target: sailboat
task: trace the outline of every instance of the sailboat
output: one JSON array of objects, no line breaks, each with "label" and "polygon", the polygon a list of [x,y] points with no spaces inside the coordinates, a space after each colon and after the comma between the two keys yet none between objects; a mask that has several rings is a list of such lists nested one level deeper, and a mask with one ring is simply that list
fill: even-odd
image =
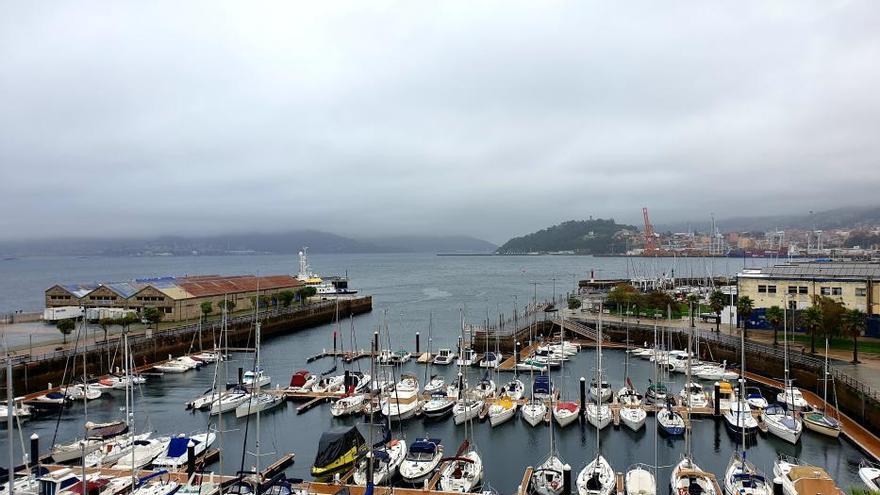
[{"label": "sailboat", "polygon": [[[553,416],[562,428],[575,421],[579,417],[581,406],[578,402],[559,400],[552,409]],[[561,375],[564,381],[564,362],[562,363]],[[564,328],[564,313],[562,319],[562,328]]]},{"label": "sailboat", "polygon": [[[551,398],[551,385],[549,375],[540,375],[536,377],[534,373],[536,368],[530,366],[529,371],[531,378],[531,394],[528,402],[521,407],[522,416],[525,421],[534,427],[544,420],[548,409],[544,402],[545,398]],[[529,324],[529,337],[531,342],[535,315],[533,311]],[[551,495],[546,492],[538,492],[544,495]],[[549,367],[542,368],[549,373]],[[551,452],[549,457],[553,457],[553,452],[551,448]],[[548,486],[551,481],[547,481]]]},{"label": "sailboat", "polygon": [[444,491],[465,493],[476,491],[481,485],[483,477],[483,462],[473,442],[473,419],[469,418],[465,423],[465,439],[454,457],[445,459],[446,463],[441,470],[439,481],[440,489]]},{"label": "sailboat", "polygon": [[[685,441],[686,447],[681,461],[673,468],[670,480],[671,493],[685,493],[689,495],[721,495],[721,490],[714,475],[701,469],[693,459],[691,450],[690,415],[691,406],[690,402],[686,407],[687,415],[687,421],[684,428]],[[690,351],[692,342],[693,328],[688,332],[688,347],[687,382],[691,382]]]},{"label": "sailboat", "polygon": [[267,393],[261,392],[261,386],[263,385],[261,361],[261,324],[258,311],[259,304],[255,304],[254,312],[255,330],[255,355],[252,384],[249,397],[235,408],[235,414],[238,419],[253,414],[257,414],[257,426],[259,429],[259,413],[270,410],[284,404],[284,398],[281,394],[275,393]]},{"label": "sailboat", "polygon": [[[632,430],[636,431],[644,427],[647,416],[646,410],[642,407],[642,397],[634,387],[629,377],[628,370],[629,352],[625,356],[625,386],[619,390],[617,397],[619,403],[621,407],[620,412],[620,417],[624,424]],[[629,326],[627,321],[626,332],[627,330],[627,345],[629,345]]]},{"label": "sailboat", "polygon": [[[562,494],[564,487],[564,463],[555,448],[555,442],[553,421],[550,421],[550,446],[548,456],[533,472],[530,482],[529,492],[533,494],[542,495],[558,495]],[[553,404],[553,395],[548,393],[551,409]],[[546,407],[543,402],[539,402],[544,409],[546,414]],[[549,388],[549,376],[541,375],[547,379],[548,386]],[[531,421],[527,417],[527,421],[534,426]],[[543,413],[539,420],[543,420]]]},{"label": "sailboat", "polygon": [[821,467],[806,464],[795,458],[788,457],[780,454],[774,464],[773,472],[774,476],[782,480],[782,490],[784,495],[838,495],[842,492],[827,472]]},{"label": "sailboat", "polygon": [[[803,428],[803,424],[801,420],[796,417],[793,409],[790,411],[778,404],[775,404],[770,406],[763,411],[763,417],[770,433],[790,443],[795,444],[799,441]],[[789,379],[788,349],[787,340],[787,321],[784,325],[784,381],[786,391],[793,394],[795,390]]]},{"label": "sailboat", "polygon": [[415,485],[421,483],[430,476],[431,476],[440,464],[443,457],[443,448],[440,438],[419,438],[410,445],[406,456],[398,470],[404,482]]},{"label": "sailboat", "polygon": [[741,373],[739,381],[740,394],[725,414],[725,421],[729,428],[739,433],[742,450],[733,452],[724,476],[724,489],[725,495],[772,495],[772,487],[761,472],[747,458],[747,435],[757,432],[757,423],[752,415],[750,407],[745,399],[746,379],[746,362],[744,332],[741,332]]},{"label": "sailboat", "polygon": [[828,414],[829,410],[828,395],[829,364],[828,357],[828,339],[826,335],[825,342],[825,348],[823,399],[823,411],[811,411],[803,415],[803,422],[806,428],[818,433],[835,438],[838,437],[841,431],[841,424],[839,419]]},{"label": "sailboat", "polygon": [[654,474],[654,469],[650,466],[642,464],[636,464],[628,469],[625,475],[624,482],[625,493],[628,495],[656,495],[656,480]]},{"label": "sailboat", "polygon": [[[475,394],[468,388],[466,375],[468,370],[468,366],[463,364],[459,364],[458,382],[456,389],[457,398],[456,403],[453,407],[453,417],[455,425],[460,425],[473,418],[478,416],[484,405],[483,399]],[[460,308],[460,325],[462,334],[464,330],[463,313]],[[460,359],[458,363],[463,363]],[[461,345],[461,339],[458,344]]]},{"label": "sailboat", "polygon": [[[586,415],[589,422],[597,428],[597,437],[598,431],[608,426],[612,419],[611,407],[606,403],[602,393],[596,393],[591,395],[593,402],[586,405]],[[603,383],[602,374],[602,332],[603,328],[602,319],[602,305],[600,302],[599,320],[596,343],[597,355],[597,365],[594,383],[600,384]],[[609,387],[607,395],[611,395]]]}]

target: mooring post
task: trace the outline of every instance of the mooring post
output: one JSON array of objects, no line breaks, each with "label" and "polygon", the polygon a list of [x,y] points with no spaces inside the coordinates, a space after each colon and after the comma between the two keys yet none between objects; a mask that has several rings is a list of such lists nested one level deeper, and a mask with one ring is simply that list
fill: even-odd
[{"label": "mooring post", "polygon": [[514,363],[515,365],[519,363],[521,348],[521,343],[517,340],[514,345],[515,345],[514,350]]},{"label": "mooring post", "polygon": [[333,353],[336,354],[337,348],[337,334],[335,330],[333,332]]},{"label": "mooring post", "polygon": [[195,444],[191,438],[187,444],[187,474],[188,478],[193,476],[195,469],[196,462],[195,455]]},{"label": "mooring post", "polygon": [[415,337],[415,352],[417,356],[420,354],[420,336],[419,332],[416,332]]},{"label": "mooring post", "polygon": [[30,436],[30,461],[31,467],[39,466],[39,435],[35,433]]},{"label": "mooring post", "polygon": [[238,367],[238,383],[240,386],[243,382],[243,369],[242,367]]},{"label": "mooring post", "polygon": [[713,401],[714,411],[714,416],[721,416],[720,407],[720,383],[716,381],[714,384],[714,397]]},{"label": "mooring post", "polygon": [[563,495],[571,495],[571,467],[568,463],[563,466],[563,492],[562,490]]},{"label": "mooring post", "polygon": [[378,353],[379,351],[379,332],[377,331],[375,332],[374,333],[374,337],[373,341],[374,353]]},{"label": "mooring post", "polygon": [[581,377],[579,382],[580,402],[580,409],[579,413],[582,418],[585,414],[586,408],[586,384],[585,377]]}]

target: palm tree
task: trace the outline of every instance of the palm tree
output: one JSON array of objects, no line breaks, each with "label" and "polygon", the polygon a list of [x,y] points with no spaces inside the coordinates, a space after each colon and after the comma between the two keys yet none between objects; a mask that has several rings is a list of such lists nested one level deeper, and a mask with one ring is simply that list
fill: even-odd
[{"label": "palm tree", "polygon": [[844,331],[853,339],[853,358],[852,363],[857,365],[860,361],[858,359],[858,338],[866,328],[866,315],[860,310],[856,308],[846,310],[842,318]]},{"label": "palm tree", "polygon": [[747,327],[749,319],[753,312],[754,308],[753,300],[747,296],[738,297],[737,304],[737,313],[742,318],[743,324],[743,335],[745,339],[748,339]]},{"label": "palm tree", "polygon": [[785,317],[783,310],[778,306],[774,305],[767,309],[765,315],[766,318],[773,328],[774,332],[773,337],[773,345],[778,347],[778,330],[783,322]]},{"label": "palm tree", "polygon": [[709,304],[711,311],[715,313],[717,317],[716,320],[716,333],[720,333],[720,326],[721,314],[724,308],[727,304],[727,296],[719,290],[714,290],[709,297]]},{"label": "palm tree", "polygon": [[801,322],[805,328],[809,331],[811,344],[811,354],[815,354],[816,351],[815,346],[815,338],[822,326],[822,311],[820,307],[816,305],[812,305],[803,311],[801,315]]},{"label": "palm tree", "polygon": [[695,327],[695,313],[699,308],[699,295],[691,293],[687,296],[687,300],[689,304],[689,310],[691,322],[690,321],[691,327]]}]

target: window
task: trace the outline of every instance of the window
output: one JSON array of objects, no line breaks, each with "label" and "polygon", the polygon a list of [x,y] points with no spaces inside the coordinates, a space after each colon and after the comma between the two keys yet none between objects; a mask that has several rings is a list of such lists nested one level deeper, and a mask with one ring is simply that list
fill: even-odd
[{"label": "window", "polygon": [[799,294],[808,294],[808,287],[804,286],[800,286],[799,289]]},{"label": "window", "polygon": [[858,297],[865,297],[867,294],[866,288],[856,288],[855,291],[855,296]]},{"label": "window", "polygon": [[776,285],[768,285],[767,288],[767,292],[773,294],[774,294],[778,291],[776,289]]},{"label": "window", "polygon": [[831,295],[831,288],[829,287],[821,287],[820,290],[820,294],[823,296],[827,296]]},{"label": "window", "polygon": [[833,287],[831,290],[831,294],[837,296],[841,296],[842,294],[842,288],[840,287]]},{"label": "window", "polygon": [[758,292],[761,293],[766,293],[767,291],[767,286],[765,285],[758,285]]},{"label": "window", "polygon": [[165,314],[171,314],[172,312],[172,308],[170,307],[163,307],[162,309]]},{"label": "window", "polygon": [[798,290],[798,287],[796,286],[788,286],[787,292],[789,293],[787,294],[797,294]]}]

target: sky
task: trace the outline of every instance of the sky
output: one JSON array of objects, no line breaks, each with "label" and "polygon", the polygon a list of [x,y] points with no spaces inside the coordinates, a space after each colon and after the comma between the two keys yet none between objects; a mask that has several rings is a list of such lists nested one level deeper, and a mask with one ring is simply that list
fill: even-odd
[{"label": "sky", "polygon": [[316,229],[347,235],[420,234],[466,234],[497,242],[569,219],[599,217],[637,224],[646,205],[655,223],[750,215],[779,214],[876,203],[880,172],[880,2],[804,1],[783,2],[379,1],[174,2],[7,2],[0,24],[0,240],[72,236],[137,236]]}]

